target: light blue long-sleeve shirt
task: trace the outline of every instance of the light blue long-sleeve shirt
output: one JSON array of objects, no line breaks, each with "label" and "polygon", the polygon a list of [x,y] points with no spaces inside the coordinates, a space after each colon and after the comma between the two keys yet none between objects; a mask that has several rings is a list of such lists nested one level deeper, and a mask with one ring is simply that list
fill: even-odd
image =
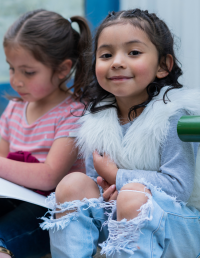
[{"label": "light blue long-sleeve shirt", "polygon": [[[177,132],[177,124],[180,117],[187,114],[185,110],[180,110],[177,114],[173,116],[169,119],[170,125],[169,129],[168,134],[164,143],[160,148],[160,163],[161,165],[159,171],[136,170],[118,169],[116,180],[116,187],[118,191],[127,183],[135,179],[139,179],[143,178],[145,181],[150,183],[160,188],[170,196],[175,196],[178,201],[182,201],[186,202],[189,198],[192,192],[193,188],[196,157],[199,143],[182,142],[179,138]],[[86,174],[91,177],[95,180],[98,175],[94,167],[92,154],[86,161]],[[127,123],[129,124],[121,125],[124,136],[132,123]]]}]

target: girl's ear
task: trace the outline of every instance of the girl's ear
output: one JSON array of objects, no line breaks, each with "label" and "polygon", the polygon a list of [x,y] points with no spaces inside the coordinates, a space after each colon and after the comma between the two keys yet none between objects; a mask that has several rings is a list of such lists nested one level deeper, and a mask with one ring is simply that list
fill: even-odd
[{"label": "girl's ear", "polygon": [[57,71],[58,77],[58,78],[62,80],[63,79],[70,73],[72,66],[72,60],[68,59],[67,59],[63,61],[60,65]]},{"label": "girl's ear", "polygon": [[172,70],[173,66],[174,63],[173,58],[171,54],[167,54],[165,61],[164,58],[162,59],[157,72],[156,77],[160,79],[166,77],[169,73]]}]

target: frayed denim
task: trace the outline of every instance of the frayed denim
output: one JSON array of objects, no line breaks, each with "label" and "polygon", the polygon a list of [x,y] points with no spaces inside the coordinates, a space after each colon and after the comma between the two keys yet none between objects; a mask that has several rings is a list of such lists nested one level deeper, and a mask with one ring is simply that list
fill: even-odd
[{"label": "frayed denim", "polygon": [[[110,258],[148,258],[152,257],[157,258],[195,258],[200,257],[200,212],[196,209],[192,207],[188,207],[185,203],[176,201],[176,198],[168,196],[166,193],[143,180],[137,181],[135,180],[131,182],[139,182],[145,185],[151,191],[152,195],[145,193],[148,197],[148,201],[140,207],[140,211],[137,217],[128,221],[124,219],[120,221],[116,221],[116,201],[109,202],[103,202],[102,198],[70,202],[59,205],[55,205],[55,199],[53,202],[54,208],[49,219],[44,218],[44,223],[41,225],[43,229],[49,229],[51,242],[52,258],[70,258],[74,257],[85,258],[91,258],[95,253],[99,238],[101,235],[101,249],[101,253]],[[59,219],[54,219],[54,214],[57,213],[56,208],[62,209],[58,212],[63,212],[69,210],[76,210],[66,215]],[[54,197],[52,195],[49,200]]]},{"label": "frayed denim", "polygon": [[138,246],[137,245],[137,240],[138,242],[140,236],[141,230],[145,225],[147,221],[151,221],[152,220],[152,216],[153,208],[152,199],[151,195],[148,194],[149,199],[148,199],[147,203],[141,206],[140,211],[140,212],[137,217],[131,220],[127,221],[127,219],[124,219],[120,221],[115,220],[111,218],[114,217],[116,207],[117,206],[113,207],[112,212],[109,216],[108,221],[103,224],[108,224],[109,235],[108,239],[102,244],[100,245],[102,249],[101,254],[105,254],[104,253],[108,256],[113,256],[115,252],[120,253],[120,251],[125,250],[129,254],[134,254],[134,250],[137,250]]},{"label": "frayed denim", "polygon": [[141,206],[139,215],[135,218],[128,221],[124,219],[120,221],[113,220],[109,218],[107,223],[109,232],[109,238],[101,245],[102,249],[101,253],[105,253],[106,257],[119,258],[147,258],[151,257],[174,258],[179,258],[200,257],[200,212],[192,207],[187,207],[185,203],[176,201],[176,198],[169,196],[160,189],[157,188],[152,185],[147,183],[143,180],[135,180],[131,182],[139,182],[145,185],[151,192],[153,196],[148,196],[148,194],[144,192],[148,197],[147,203]]},{"label": "frayed denim", "polygon": [[[104,213],[104,209],[99,207],[103,202],[103,198],[101,197],[98,199],[85,199],[81,201],[66,202],[66,203],[58,205],[54,205],[54,209],[51,213],[51,217],[48,219],[45,217],[41,218],[45,221],[40,225],[44,229],[49,229],[51,250],[51,254],[53,258],[65,258],[63,257],[75,258],[79,257],[86,258],[91,258],[95,255],[97,246],[99,239],[103,238],[104,241],[107,238],[108,234],[106,227],[102,227],[103,222],[105,222],[107,218]],[[59,219],[54,219],[56,213],[68,211],[73,211],[71,210],[75,210]],[[52,203],[53,199],[55,204],[55,195],[51,194],[49,198],[49,203]],[[56,208],[60,209],[60,211],[56,211]]]}]

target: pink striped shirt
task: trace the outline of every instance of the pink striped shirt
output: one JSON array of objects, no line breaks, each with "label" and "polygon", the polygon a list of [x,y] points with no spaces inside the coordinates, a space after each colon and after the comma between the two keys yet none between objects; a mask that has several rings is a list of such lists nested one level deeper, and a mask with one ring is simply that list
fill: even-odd
[{"label": "pink striped shirt", "polygon": [[[83,109],[83,105],[79,102],[75,102],[71,95],[58,105],[36,120],[33,124],[29,125],[26,118],[26,114],[27,102],[20,102],[10,101],[7,107],[3,113],[0,120],[0,125],[1,137],[5,140],[9,142],[10,152],[23,151],[28,151],[41,162],[45,161],[48,153],[52,145],[54,140],[64,137],[76,137],[76,130],[79,125],[77,122],[82,113]],[[69,172],[77,171],[81,171],[85,172],[84,160],[78,158],[77,160]]]}]

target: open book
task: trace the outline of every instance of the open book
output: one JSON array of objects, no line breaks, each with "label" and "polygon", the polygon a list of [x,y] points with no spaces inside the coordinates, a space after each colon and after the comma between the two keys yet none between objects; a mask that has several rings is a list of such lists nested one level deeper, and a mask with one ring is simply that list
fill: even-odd
[{"label": "open book", "polygon": [[17,199],[28,202],[44,207],[49,208],[47,203],[45,202],[46,198],[46,197],[39,194],[26,188],[13,183],[1,178],[0,179],[0,198],[8,198]]}]

